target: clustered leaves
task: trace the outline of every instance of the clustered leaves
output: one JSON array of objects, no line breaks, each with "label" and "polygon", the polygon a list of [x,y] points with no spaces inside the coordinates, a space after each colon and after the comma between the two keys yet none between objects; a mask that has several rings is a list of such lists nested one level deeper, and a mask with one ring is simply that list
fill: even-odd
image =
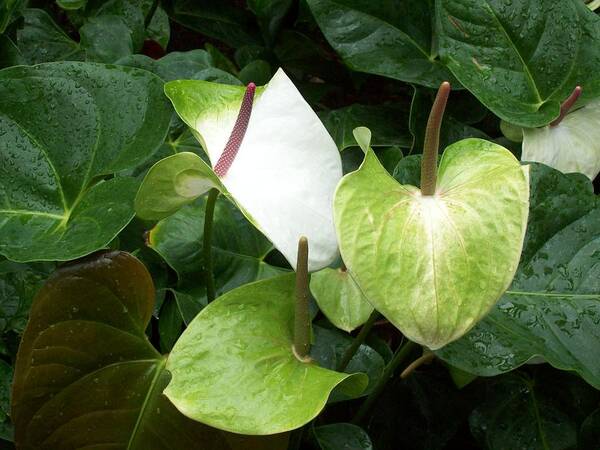
[{"label": "clustered leaves", "polygon": [[7,0],[0,5],[0,447],[30,450],[87,448],[244,450],[517,448],[555,450],[600,448],[600,207],[595,183],[600,169],[600,21],[597,1],[571,0],[339,0],[213,1],[169,0]]}]

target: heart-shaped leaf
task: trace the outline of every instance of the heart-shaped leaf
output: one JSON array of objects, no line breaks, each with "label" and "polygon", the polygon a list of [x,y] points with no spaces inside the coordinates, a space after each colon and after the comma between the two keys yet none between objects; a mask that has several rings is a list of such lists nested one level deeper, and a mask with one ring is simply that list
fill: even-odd
[{"label": "heart-shaped leaf", "polygon": [[[179,115],[193,131],[207,153],[216,171],[228,142],[236,142],[239,146],[238,152],[224,159],[231,164],[218,178],[198,155],[181,153],[159,162],[147,175],[138,194],[136,211],[141,218],[158,219],[165,217],[211,188],[216,187],[233,199],[252,223],[258,227],[295,268],[296,262],[296,246],[300,236],[306,236],[311,243],[309,270],[314,271],[329,265],[337,256],[337,244],[333,222],[332,204],[334,191],[342,173],[340,156],[335,144],[318,118],[283,71],[279,70],[266,86],[257,88],[252,98],[246,88],[202,81],[174,81],[166,84],[165,90]],[[247,125],[247,129],[239,128],[240,123]]]},{"label": "heart-shaped leaf", "polygon": [[[164,368],[165,360],[149,343],[144,332],[154,308],[154,287],[148,271],[137,259],[123,252],[112,252],[93,256],[64,266],[53,275],[36,298],[18,355],[14,380],[12,418],[15,424],[17,447],[26,450],[61,450],[90,447],[155,450],[195,448],[220,450],[252,448],[252,442],[238,446],[228,444],[229,437],[219,431],[184,417],[161,393],[170,378]],[[276,436],[263,442],[261,448],[285,448]]]},{"label": "heart-shaped leaf", "polygon": [[365,159],[359,170],[344,177],[335,194],[335,218],[343,260],[370,303],[409,338],[432,349],[437,349],[463,335],[484,316],[508,287],[515,272],[521,251],[528,213],[528,190],[527,173],[509,151],[498,145],[478,139],[466,139],[450,146],[444,152],[439,166],[437,187],[434,196],[425,196],[414,186],[398,184],[383,168],[369,147],[368,136],[359,132],[356,139],[366,151]]},{"label": "heart-shaped leaf", "polygon": [[582,86],[584,98],[590,100],[598,96],[600,90],[597,75],[600,70],[600,49],[597,44],[600,37],[600,19],[581,1],[541,0],[529,0],[506,2],[487,0],[436,0],[436,11],[439,34],[439,51],[442,59],[458,80],[499,117],[511,123],[528,127],[545,126],[559,115],[560,105],[577,85]]},{"label": "heart-shaped leaf", "polygon": [[366,322],[373,310],[372,306],[363,295],[359,287],[349,274],[345,270],[326,268],[311,275],[310,289],[320,309],[330,321],[337,327],[345,331],[349,332],[353,330]]},{"label": "heart-shaped leaf", "polygon": [[600,128],[598,124],[600,120],[600,101],[595,101],[569,114],[557,126],[546,126],[542,128],[523,128],[523,145],[522,160],[539,162],[548,165],[565,173],[578,172],[585,174],[592,180],[600,173]]},{"label": "heart-shaped leaf", "polygon": [[30,67],[14,67],[0,71],[0,186],[3,193],[0,203],[0,253],[15,261],[50,260],[69,260],[89,253],[107,245],[133,217],[133,203],[138,182],[128,177],[104,178],[119,171],[134,167],[149,157],[164,140],[170,116],[169,106],[161,94],[162,83],[160,79],[144,71],[129,68],[80,63],[53,63]]},{"label": "heart-shaped leaf", "polygon": [[[484,376],[495,375],[512,370],[536,356],[540,356],[555,367],[575,371],[596,388],[600,388],[600,336],[597,331],[600,320],[600,286],[598,272],[600,265],[600,209],[589,182],[587,192],[580,190],[579,179],[542,168],[543,179],[556,175],[561,182],[555,184],[557,194],[554,198],[547,190],[550,185],[540,180],[540,174],[532,178],[532,222],[529,227],[533,234],[528,233],[528,244],[513,284],[489,315],[463,338],[437,352],[438,356],[466,371]],[[540,171],[537,167],[533,174]]]},{"label": "heart-shaped leaf", "polygon": [[354,0],[308,0],[311,11],[328,41],[351,69],[364,72],[385,76],[403,81],[436,87],[444,80],[451,78],[446,68],[436,60],[436,51],[432,37],[432,26],[433,0],[407,0],[400,2],[358,2]]},{"label": "heart-shaped leaf", "polygon": [[338,385],[352,395],[360,392],[367,386],[367,377],[363,374],[348,375],[322,368],[313,362],[302,362],[294,355],[293,346],[295,283],[293,274],[249,284],[229,292],[210,304],[192,321],[175,346],[167,361],[167,368],[173,377],[165,392],[168,398],[187,416],[215,427],[233,432],[259,435],[276,433],[298,428],[316,417],[325,405],[330,392]]}]

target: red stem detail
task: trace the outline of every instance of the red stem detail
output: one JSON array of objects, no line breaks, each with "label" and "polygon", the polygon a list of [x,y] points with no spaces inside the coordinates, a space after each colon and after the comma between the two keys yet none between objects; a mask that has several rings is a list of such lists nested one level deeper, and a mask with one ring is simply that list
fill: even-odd
[{"label": "red stem detail", "polygon": [[240,109],[239,113],[227,143],[214,168],[214,172],[220,177],[225,176],[232,164],[238,152],[246,133],[251,114],[256,86],[254,83],[248,83],[246,90]]},{"label": "red stem detail", "polygon": [[580,96],[582,92],[582,88],[580,86],[576,86],[575,88],[568,98],[562,103],[559,116],[549,125],[552,127],[554,127],[561,123],[561,122],[570,110],[574,105]]}]

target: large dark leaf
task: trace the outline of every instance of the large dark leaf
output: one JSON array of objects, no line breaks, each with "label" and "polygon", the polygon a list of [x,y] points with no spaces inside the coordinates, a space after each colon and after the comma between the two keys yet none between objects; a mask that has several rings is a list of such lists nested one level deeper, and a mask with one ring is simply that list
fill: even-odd
[{"label": "large dark leaf", "polygon": [[438,62],[432,35],[433,2],[429,0],[396,0],[376,1],[354,0],[307,0],[313,14],[328,41],[351,69],[436,88],[443,81],[451,78],[450,72]]},{"label": "large dark leaf", "polygon": [[0,71],[0,189],[3,194],[0,200],[0,253],[15,261],[50,260],[68,260],[87,254],[107,245],[133,216],[133,201],[137,188],[136,180],[126,177],[106,179],[109,174],[134,167],[150,157],[162,142],[166,134],[171,111],[162,92],[162,80],[146,72],[129,68],[80,63],[52,63],[31,67],[15,67]]},{"label": "large dark leaf", "polygon": [[[584,184],[580,177],[562,175],[551,169],[536,165],[532,167],[531,216],[524,254],[512,285],[487,317],[464,337],[437,352],[438,356],[466,371],[485,376],[494,375],[512,370],[535,356],[539,356],[557,368],[575,371],[596,388],[600,388],[600,209],[592,193],[589,181]],[[546,191],[551,185],[556,187],[556,198]]]},{"label": "large dark leaf", "polygon": [[545,125],[558,116],[560,105],[577,85],[582,85],[584,98],[593,99],[600,93],[600,49],[597,44],[600,37],[600,19],[579,0],[436,0],[436,12],[440,36],[439,51],[442,59],[462,84],[472,92],[497,115],[509,122],[531,127]]},{"label": "large dark leaf", "polygon": [[579,425],[598,401],[598,393],[577,378],[552,371],[537,371],[533,377],[520,373],[509,374],[491,380],[486,386],[482,400],[477,408],[471,413],[469,421],[472,432],[486,450],[522,449],[533,450],[564,450],[577,448],[583,450],[591,450],[596,447],[577,447],[577,433]]},{"label": "large dark leaf", "polygon": [[[165,360],[149,343],[144,332],[154,308],[154,287],[148,271],[138,260],[126,253],[113,252],[96,255],[65,266],[54,274],[36,298],[18,355],[13,390],[12,418],[15,424],[17,445],[24,450],[57,450],[79,448],[93,448],[177,450],[196,448],[205,450],[247,449],[256,444],[251,441],[239,446],[228,445],[228,437],[218,431],[186,418],[174,408],[162,393],[170,378],[164,369]],[[258,448],[282,448],[277,443],[280,437],[262,442]]]}]

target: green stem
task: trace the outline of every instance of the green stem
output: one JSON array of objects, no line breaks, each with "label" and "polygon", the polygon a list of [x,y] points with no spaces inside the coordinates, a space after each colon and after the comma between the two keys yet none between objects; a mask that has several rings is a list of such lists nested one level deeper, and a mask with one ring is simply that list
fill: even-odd
[{"label": "green stem", "polygon": [[145,17],[144,24],[144,28],[148,28],[157,9],[159,5],[160,1],[158,0],[154,0],[149,11],[148,12]]},{"label": "green stem", "polygon": [[366,323],[362,327],[359,333],[355,338],[350,346],[348,347],[339,363],[336,368],[336,371],[340,372],[344,372],[350,362],[358,349],[364,342],[368,336],[376,321],[379,316],[379,314],[375,309],[371,314]]},{"label": "green stem", "polygon": [[298,358],[302,361],[306,361],[310,350],[310,324],[309,301],[308,249],[308,239],[304,236],[299,239],[298,248],[296,274],[296,301],[295,316],[294,339],[294,350]]},{"label": "green stem", "polygon": [[214,188],[209,191],[206,203],[204,222],[203,245],[203,256],[205,279],[207,298],[208,303],[212,302],[215,298],[215,285],[213,269],[212,248],[212,234],[214,214],[215,204],[220,191]]},{"label": "green stem", "polygon": [[425,134],[422,163],[421,166],[421,193],[425,196],[430,196],[434,195],[436,186],[437,166],[440,132],[444,112],[451,88],[449,82],[443,82],[439,88],[429,116]]},{"label": "green stem", "polygon": [[383,391],[388,382],[392,377],[397,368],[410,354],[418,345],[410,341],[406,341],[406,343],[397,349],[392,359],[385,368],[383,373],[379,379],[373,390],[362,405],[352,421],[353,424],[359,424],[364,418]]}]

